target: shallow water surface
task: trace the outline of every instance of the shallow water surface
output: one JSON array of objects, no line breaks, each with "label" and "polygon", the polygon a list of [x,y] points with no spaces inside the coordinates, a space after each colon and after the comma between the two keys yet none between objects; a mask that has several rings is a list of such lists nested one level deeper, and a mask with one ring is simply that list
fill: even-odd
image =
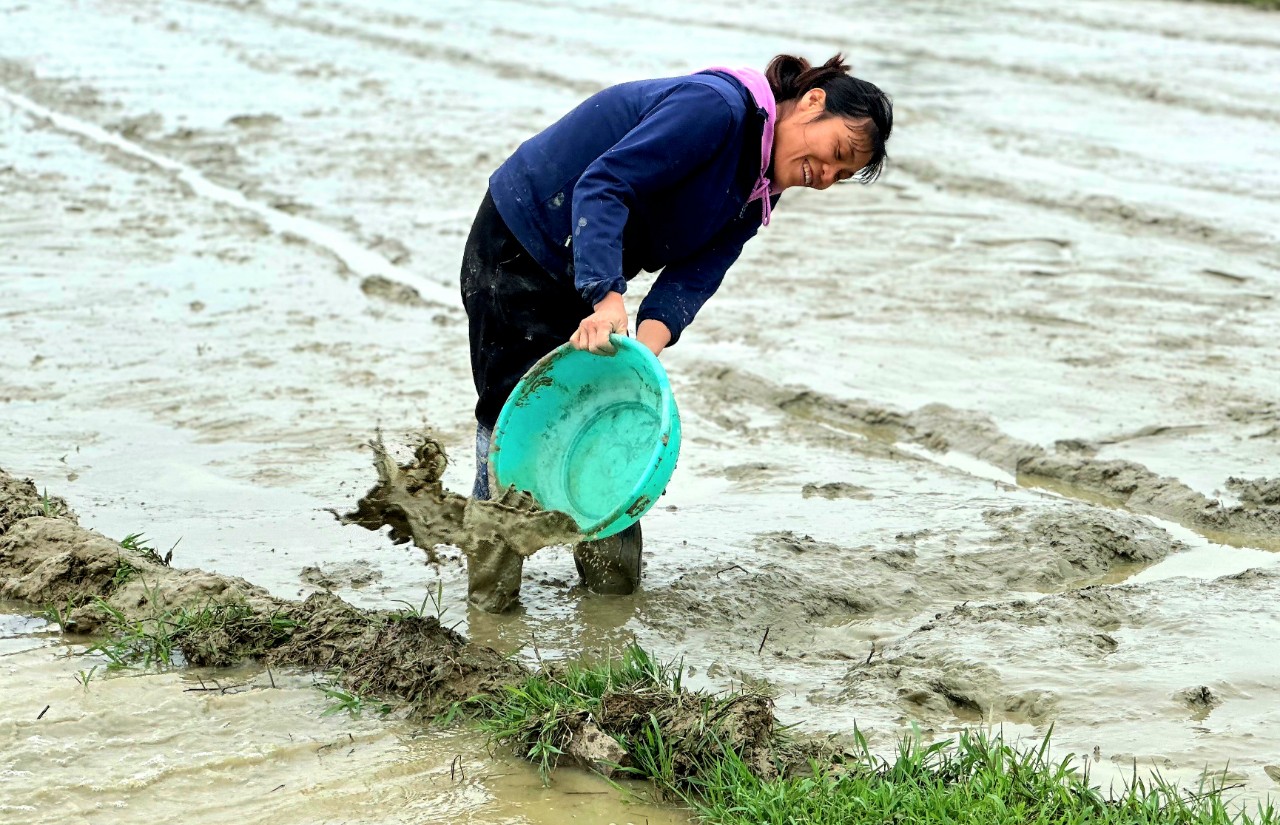
[{"label": "shallow water surface", "polygon": [[5,778],[0,806],[4,821],[49,823],[169,821],[180,815],[183,822],[204,823],[496,823],[684,823],[688,820],[669,809],[621,801],[618,792],[602,779],[578,770],[559,771],[548,788],[528,762],[488,753],[481,736],[464,730],[425,730],[421,724],[368,712],[354,720],[344,713],[325,715],[331,705],[311,676],[252,668],[178,671],[147,675],[107,675],[103,658],[81,655],[82,648],[65,644],[40,621],[0,615],[0,728],[8,732],[0,769]]}]

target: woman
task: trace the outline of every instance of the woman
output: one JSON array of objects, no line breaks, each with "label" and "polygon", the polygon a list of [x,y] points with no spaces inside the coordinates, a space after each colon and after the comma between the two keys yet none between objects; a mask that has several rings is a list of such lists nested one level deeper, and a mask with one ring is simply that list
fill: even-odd
[{"label": "woman", "polygon": [[[493,174],[466,244],[461,275],[463,301],[468,313],[472,367],[478,393],[475,498],[489,498],[487,459],[491,432],[503,404],[519,379],[537,360],[567,340],[576,347],[598,353],[610,351],[609,334],[628,334],[629,321],[622,297],[638,270],[661,271],[639,310],[635,338],[657,354],[676,342],[749,241],[768,220],[781,192],[796,185],[821,189],[851,178],[867,184],[880,175],[892,126],[892,102],[876,86],[851,76],[840,54],[816,68],[801,58],[779,54],[764,72],[717,68],[686,76],[626,83],[603,90],[525,143]],[[639,524],[617,539],[582,544],[574,553],[587,587],[599,592],[630,593],[640,579]]]}]

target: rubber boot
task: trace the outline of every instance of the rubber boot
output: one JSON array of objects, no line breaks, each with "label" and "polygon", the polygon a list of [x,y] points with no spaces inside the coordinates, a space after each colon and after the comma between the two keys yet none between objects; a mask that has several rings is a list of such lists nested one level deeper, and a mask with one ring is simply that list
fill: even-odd
[{"label": "rubber boot", "polygon": [[574,559],[579,574],[588,590],[596,593],[610,595],[629,595],[635,592],[640,582],[642,566],[642,535],[640,523],[637,522],[616,535],[601,540],[578,543],[574,549]]}]

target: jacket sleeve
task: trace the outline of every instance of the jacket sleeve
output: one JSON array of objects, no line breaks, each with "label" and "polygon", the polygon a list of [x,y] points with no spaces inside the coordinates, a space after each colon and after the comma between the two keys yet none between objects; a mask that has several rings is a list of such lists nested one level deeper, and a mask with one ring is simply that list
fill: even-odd
[{"label": "jacket sleeve", "polygon": [[758,205],[753,205],[747,210],[758,214],[733,221],[716,235],[709,244],[686,258],[670,263],[659,275],[641,305],[637,318],[637,325],[647,319],[654,319],[662,322],[670,330],[671,338],[668,346],[675,344],[682,333],[708,299],[720,286],[727,271],[739,257],[745,243],[755,236],[759,228]]},{"label": "jacket sleeve", "polygon": [[631,208],[639,199],[675,184],[718,153],[729,140],[735,119],[728,103],[714,90],[700,84],[689,84],[676,88],[619,141],[586,168],[574,188],[572,211],[575,285],[582,297],[593,306],[611,292],[625,293],[626,284],[622,271],[623,233]]}]

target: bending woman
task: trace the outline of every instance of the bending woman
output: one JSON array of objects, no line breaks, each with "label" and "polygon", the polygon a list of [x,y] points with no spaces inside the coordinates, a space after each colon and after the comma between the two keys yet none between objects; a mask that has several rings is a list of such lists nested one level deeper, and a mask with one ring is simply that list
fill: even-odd
[{"label": "bending woman", "polygon": [[[882,169],[892,125],[892,104],[879,88],[851,75],[840,54],[816,68],[797,56],[778,55],[764,72],[716,68],[685,76],[624,83],[599,92],[524,144],[494,173],[467,240],[461,271],[462,298],[469,318],[471,364],[478,393],[475,498],[489,498],[487,458],[491,433],[503,404],[521,377],[537,360],[566,341],[596,353],[608,351],[610,333],[627,334],[630,326],[623,298],[629,280],[641,270],[660,273],[639,309],[635,338],[657,354],[676,343],[760,226],[766,226],[783,190],[800,186],[824,190],[843,180],[874,181]],[[640,580],[639,524],[617,537],[578,546],[574,555],[587,586],[599,592],[630,593]]]}]

